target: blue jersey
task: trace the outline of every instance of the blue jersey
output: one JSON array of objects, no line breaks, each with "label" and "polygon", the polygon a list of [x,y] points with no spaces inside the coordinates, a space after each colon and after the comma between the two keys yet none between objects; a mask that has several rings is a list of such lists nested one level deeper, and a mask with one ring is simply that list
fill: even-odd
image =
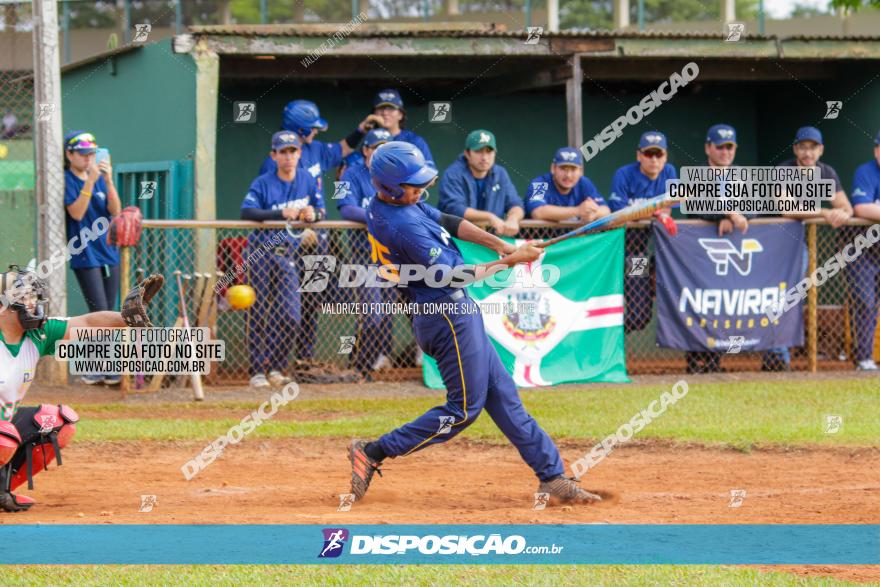
[{"label": "blue jersey", "polygon": [[606,205],[605,201],[591,180],[585,177],[581,177],[578,182],[566,195],[561,194],[553,180],[552,173],[549,172],[532,180],[529,185],[526,196],[526,211],[528,215],[541,206],[548,205],[572,207],[578,205],[588,198],[593,200],[598,205]]},{"label": "blue jersey", "polygon": [[[414,264],[429,268],[436,265],[444,265],[450,268],[463,264],[462,256],[450,235],[439,223],[440,211],[424,203],[409,205],[393,205],[373,197],[367,209],[367,225],[374,259],[381,265],[393,265]],[[426,303],[456,292],[458,288],[448,287],[431,287],[422,281],[407,283],[407,289],[414,302]],[[433,275],[433,280],[440,281],[451,269]]]},{"label": "blue jersey", "polygon": [[402,131],[391,139],[394,141],[400,141],[412,144],[420,150],[429,166],[436,169],[436,165],[427,143],[424,139],[415,133],[409,130],[400,130]]},{"label": "blue jersey", "polygon": [[[304,208],[308,206],[314,206],[317,215],[321,216],[321,211],[325,210],[323,199],[317,187],[316,180],[302,169],[298,168],[294,180],[290,182],[283,181],[275,172],[262,174],[253,181],[241,205],[242,210],[250,208],[266,210],[280,210],[286,208]],[[269,237],[269,231],[261,230],[253,232],[252,239],[264,239]]]},{"label": "blue jersey", "polygon": [[[108,190],[104,178],[99,176],[92,189],[92,195],[84,215],[79,221],[73,219],[68,212],[66,216],[66,233],[68,242],[76,235],[75,245],[81,247],[82,243],[79,236],[84,228],[91,228],[96,220],[101,217],[106,218],[109,224],[111,217],[107,207]],[[119,252],[118,247],[107,244],[106,237],[102,236],[90,242],[78,253],[71,255],[70,266],[74,269],[100,267],[106,265],[119,265]],[[65,173],[65,207],[73,204],[79,196],[85,182],[68,169]]]},{"label": "blue jersey", "polygon": [[642,200],[649,199],[666,193],[666,181],[678,178],[676,169],[671,165],[667,163],[656,178],[652,180],[642,173],[638,162],[633,162],[618,169],[613,176],[611,188],[611,193],[607,199],[610,210],[615,211]]},{"label": "blue jersey", "polygon": [[[323,195],[322,174],[329,169],[339,166],[343,160],[341,143],[327,143],[317,140],[312,140],[309,144],[302,144],[300,160],[298,166],[303,169],[316,180],[318,192]],[[259,174],[263,175],[270,172],[274,174],[277,170],[277,166],[271,156],[267,156],[260,168]]]},{"label": "blue jersey", "polygon": [[336,202],[337,209],[350,205],[366,209],[370,200],[376,194],[376,188],[372,185],[371,181],[369,169],[362,160],[346,168],[340,179],[340,184],[337,193],[333,195]]},{"label": "blue jersey", "polygon": [[870,161],[859,166],[856,171],[854,176],[851,202],[853,206],[870,203],[880,203],[880,165],[875,161]]}]

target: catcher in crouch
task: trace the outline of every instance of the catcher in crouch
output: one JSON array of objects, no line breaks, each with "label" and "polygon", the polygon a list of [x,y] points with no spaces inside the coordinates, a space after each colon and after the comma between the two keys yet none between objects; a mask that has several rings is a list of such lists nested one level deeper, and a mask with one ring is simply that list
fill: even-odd
[{"label": "catcher in crouch", "polygon": [[45,469],[54,458],[62,465],[60,449],[68,444],[75,433],[78,416],[70,406],[45,404],[35,407],[19,407],[32,383],[36,366],[41,356],[54,354],[56,341],[68,339],[73,328],[94,327],[106,328],[143,327],[152,326],[145,311],[146,305],[164,284],[162,275],[152,275],[130,291],[124,300],[121,312],[101,311],[68,318],[48,318],[49,300],[47,285],[30,270],[12,266],[8,272],[0,273],[0,389],[0,509],[10,512],[28,510],[36,501],[24,495],[15,495],[11,492],[27,480],[29,489],[33,488],[33,475]]}]

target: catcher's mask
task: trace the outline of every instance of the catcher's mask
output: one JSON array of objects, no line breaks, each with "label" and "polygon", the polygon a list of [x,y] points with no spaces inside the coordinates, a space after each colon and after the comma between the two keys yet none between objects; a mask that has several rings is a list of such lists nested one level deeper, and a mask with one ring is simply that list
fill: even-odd
[{"label": "catcher's mask", "polygon": [[9,271],[0,274],[0,304],[3,310],[10,308],[16,311],[21,325],[24,330],[39,329],[44,325],[48,317],[49,303],[48,288],[46,283],[42,280],[30,269],[24,269],[12,264]]}]

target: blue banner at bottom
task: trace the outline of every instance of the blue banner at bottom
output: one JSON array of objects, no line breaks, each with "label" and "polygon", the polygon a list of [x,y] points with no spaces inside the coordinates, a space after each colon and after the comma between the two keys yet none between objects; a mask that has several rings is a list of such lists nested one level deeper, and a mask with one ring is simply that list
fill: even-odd
[{"label": "blue banner at bottom", "polygon": [[880,564],[880,525],[400,525],[316,525],[0,525],[0,544],[44,544],[47,548],[3,549],[0,560],[4,564],[455,564]]}]

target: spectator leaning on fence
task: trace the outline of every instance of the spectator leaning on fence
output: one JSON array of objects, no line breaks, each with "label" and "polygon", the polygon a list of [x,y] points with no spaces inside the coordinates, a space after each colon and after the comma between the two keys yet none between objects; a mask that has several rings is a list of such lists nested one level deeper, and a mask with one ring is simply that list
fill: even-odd
[{"label": "spectator leaning on fence", "polygon": [[[876,371],[878,367],[873,359],[873,348],[880,297],[878,293],[878,278],[880,278],[880,250],[877,245],[865,249],[856,260],[847,265],[845,273],[848,281],[852,308],[851,315],[852,329],[855,333],[854,359],[859,370]],[[864,163],[857,168],[854,176],[851,200],[855,216],[880,224],[880,131],[875,137],[873,153],[875,160]],[[864,229],[857,232],[864,235]]]},{"label": "spectator leaning on fence", "polygon": [[[297,261],[299,247],[306,246],[306,238],[317,239],[312,230],[310,236],[299,240],[288,237],[279,245],[273,247],[272,254],[265,255],[249,265],[249,277],[256,294],[256,302],[248,309],[248,325],[251,386],[257,388],[285,385],[292,380],[283,373],[287,368],[295,338],[302,325],[302,303],[300,291],[300,267]],[[256,221],[279,220],[314,222],[324,217],[324,204],[314,178],[298,165],[303,144],[295,132],[281,131],[273,135],[270,156],[276,164],[276,170],[258,176],[252,183],[241,207],[241,219]],[[269,230],[255,230],[248,237],[248,255],[252,255],[258,248],[266,245],[275,235]]]},{"label": "spectator leaning on fence", "polygon": [[464,153],[444,171],[440,184],[440,195],[438,206],[441,212],[461,217],[473,222],[487,222],[497,235],[514,236],[519,232],[519,223],[524,217],[523,203],[503,166],[496,164],[496,140],[494,134],[487,130],[479,129],[472,132],[466,137]]},{"label": "spectator leaning on fence", "polygon": [[[716,124],[708,130],[704,148],[707,158],[707,165],[711,167],[728,167],[733,165],[737,147],[736,131],[732,126],[725,124]],[[717,352],[701,351],[689,351],[685,354],[687,373],[709,373],[721,371],[720,360],[721,354]],[[718,236],[730,233],[735,229],[745,234],[748,228],[748,220],[744,216],[737,213],[727,215],[719,214],[707,214],[694,217],[718,223]]]},{"label": "spectator leaning on fence", "polygon": [[[660,131],[648,131],[641,135],[636,152],[636,161],[620,167],[612,177],[611,192],[607,200],[610,211],[616,211],[625,207],[666,193],[666,182],[678,178],[677,170],[668,162],[668,149],[666,136]],[[644,270],[644,275],[627,276],[624,283],[625,305],[625,332],[643,330],[651,320],[654,291],[652,268]],[[648,259],[650,232],[646,230],[626,230],[625,254],[628,259],[639,258]],[[675,222],[664,209],[656,214],[658,219],[672,235],[676,230]]]},{"label": "spectator leaning on fence", "polygon": [[[853,210],[847,197],[839,177],[834,168],[820,160],[824,153],[823,137],[820,131],[816,127],[805,126],[797,130],[793,146],[794,157],[779,164],[783,166],[817,167],[822,179],[830,179],[835,182],[834,196],[830,203],[832,208],[822,208],[820,214],[833,228],[838,228],[844,225],[853,215]],[[787,215],[794,218],[803,218],[809,215],[801,214]]]},{"label": "spectator leaning on fence", "polygon": [[583,157],[579,149],[564,147],[557,150],[552,160],[549,172],[535,178],[530,182],[525,199],[527,213],[531,218],[550,221],[578,220],[584,224],[608,215],[610,210],[605,201],[591,180],[583,175]]},{"label": "spectator leaning on fence", "polygon": [[[344,194],[342,198],[336,200],[337,207],[345,220],[366,224],[366,208],[377,191],[371,181],[369,166],[374,150],[391,139],[391,133],[384,129],[373,129],[364,137],[362,149],[363,159],[345,170],[342,176],[340,188]],[[390,360],[393,320],[390,314],[378,312],[361,312],[354,350],[351,355],[352,368],[363,374],[390,366]],[[371,265],[371,247],[366,230],[350,231],[351,262],[360,265]],[[397,301],[397,288],[359,287],[357,293],[361,304]]]},{"label": "spectator leaning on fence", "polygon": [[381,125],[392,134],[391,141],[400,141],[412,144],[420,150],[429,166],[436,169],[436,165],[427,143],[422,137],[412,131],[403,128],[406,122],[406,113],[402,99],[397,89],[385,89],[378,92],[373,100],[373,113],[382,119]]},{"label": "spectator leaning on fence", "polygon": [[[781,163],[780,166],[817,167],[822,179],[830,179],[834,181],[834,196],[831,202],[831,208],[822,208],[820,214],[833,228],[838,228],[845,224],[852,216],[853,211],[844,191],[838,175],[831,166],[819,160],[824,152],[823,137],[818,128],[806,126],[798,129],[793,144],[793,150],[795,157]],[[775,354],[766,353],[762,366],[763,371],[790,370],[790,352],[788,348],[771,349]],[[805,247],[802,262],[802,273],[806,274],[808,263],[808,254]],[[795,213],[783,215],[790,218],[802,219],[814,216],[810,214],[800,214]]]},{"label": "spectator leaning on fence", "polygon": [[[65,183],[66,235],[69,243],[76,236],[75,243],[86,242],[81,236],[87,227],[90,231],[99,218],[106,219],[108,227],[112,217],[117,216],[121,210],[121,203],[113,180],[111,162],[109,158],[98,165],[95,160],[98,146],[93,134],[76,130],[65,137]],[[108,244],[106,236],[90,240],[79,252],[72,252],[70,263],[90,312],[111,311],[115,309],[119,290],[119,251],[117,247]],[[120,383],[120,376],[111,374],[101,375],[85,375],[80,381],[89,384],[103,383],[114,385]]]}]

